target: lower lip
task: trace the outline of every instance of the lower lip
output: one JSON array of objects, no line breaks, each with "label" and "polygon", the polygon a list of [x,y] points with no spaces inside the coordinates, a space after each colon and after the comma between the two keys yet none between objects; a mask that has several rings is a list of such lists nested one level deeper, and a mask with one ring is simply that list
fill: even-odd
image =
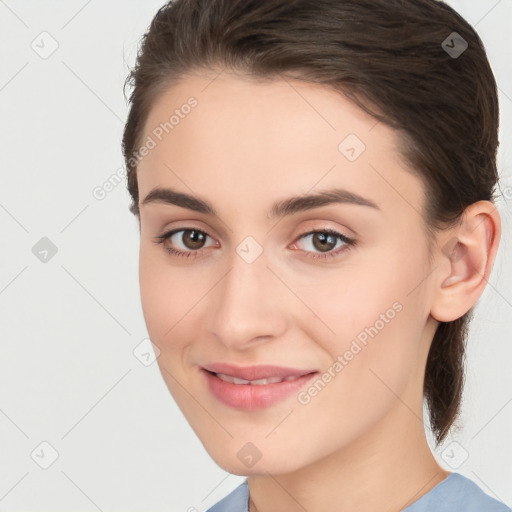
[{"label": "lower lip", "polygon": [[294,380],[262,385],[244,384],[235,384],[224,381],[206,370],[201,371],[206,377],[208,386],[213,395],[221,402],[229,406],[240,409],[251,410],[262,409],[272,405],[286,398],[292,394],[297,392],[317,375],[317,372],[302,376]]}]

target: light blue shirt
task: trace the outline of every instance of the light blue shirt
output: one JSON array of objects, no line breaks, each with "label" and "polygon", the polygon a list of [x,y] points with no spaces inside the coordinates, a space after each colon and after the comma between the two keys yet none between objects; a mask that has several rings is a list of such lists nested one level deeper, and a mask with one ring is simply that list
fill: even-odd
[{"label": "light blue shirt", "polygon": [[[511,509],[504,504],[488,495],[471,480],[458,473],[452,472],[449,476],[401,512],[511,512]],[[227,496],[205,512],[248,512],[249,492],[247,480],[245,480]]]}]

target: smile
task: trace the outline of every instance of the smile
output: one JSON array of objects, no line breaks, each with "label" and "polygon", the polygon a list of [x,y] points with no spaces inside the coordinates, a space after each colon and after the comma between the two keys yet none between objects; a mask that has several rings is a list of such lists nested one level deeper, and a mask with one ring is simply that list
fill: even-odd
[{"label": "smile", "polygon": [[[290,397],[295,395],[313,379],[318,375],[319,371],[313,371],[306,373],[300,371],[293,375],[277,375],[262,377],[257,373],[263,371],[269,375],[268,366],[265,371],[258,367],[252,367],[250,370],[246,369],[239,373],[243,373],[247,376],[261,377],[259,378],[248,379],[226,373],[210,371],[202,367],[200,372],[205,380],[205,386],[214,398],[224,405],[238,409],[249,410],[261,410],[283,401]],[[280,373],[286,373],[282,368]]]},{"label": "smile", "polygon": [[278,383],[280,382],[296,380],[299,376],[288,376],[283,378],[277,377],[273,377],[265,378],[254,380],[249,380],[238,378],[230,375],[219,373],[214,374],[222,380],[228,382],[235,384],[242,385],[252,384],[250,385],[262,385]]}]

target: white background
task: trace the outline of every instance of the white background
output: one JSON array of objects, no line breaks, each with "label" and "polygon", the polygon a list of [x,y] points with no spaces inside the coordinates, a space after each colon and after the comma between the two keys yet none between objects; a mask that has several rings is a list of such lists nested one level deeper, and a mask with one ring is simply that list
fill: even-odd
[{"label": "white background", "polygon": [[[121,90],[129,67],[133,64],[139,38],[163,1],[77,0],[45,2],[10,0],[0,1],[0,255],[0,511],[204,511],[245,479],[223,471],[212,461],[178,409],[163,382],[156,363],[144,367],[132,351],[147,336],[138,294],[138,226],[128,209],[129,199],[124,180],[101,201],[91,192],[122,169],[121,136],[128,108]],[[470,477],[489,494],[512,506],[512,380],[511,363],[512,293],[510,218],[512,207],[512,99],[511,46],[512,0],[454,0],[448,2],[476,27],[484,42],[500,89],[501,122],[499,166],[507,199],[499,202],[504,232],[499,255],[488,287],[477,308],[469,342],[467,380],[461,430],[451,435],[436,455],[442,465]],[[50,238],[58,252],[44,264],[31,250],[42,237]],[[30,45],[41,44],[43,36],[47,50],[54,39],[59,45],[55,52],[44,60]],[[50,463],[52,449],[59,453],[55,462],[45,470],[39,464]],[[460,467],[450,467],[446,460],[456,460]]]}]

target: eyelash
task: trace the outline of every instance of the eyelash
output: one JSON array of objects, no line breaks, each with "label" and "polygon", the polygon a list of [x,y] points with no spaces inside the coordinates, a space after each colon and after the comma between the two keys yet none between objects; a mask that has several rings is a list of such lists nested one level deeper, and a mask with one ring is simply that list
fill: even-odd
[{"label": "eyelash", "polygon": [[[346,252],[356,245],[356,240],[350,238],[335,230],[328,228],[324,229],[314,230],[301,234],[296,240],[297,241],[307,236],[318,233],[332,235],[343,242],[345,245],[336,250],[323,253],[315,253],[308,251],[304,251],[307,257],[315,260],[320,259],[326,260],[337,256],[342,252]],[[165,250],[173,256],[189,258],[191,257],[196,258],[202,253],[204,249],[183,251],[172,248],[165,245],[165,241],[175,234],[184,231],[195,231],[212,238],[208,232],[194,228],[180,228],[165,233],[156,237],[155,238],[155,243],[162,244]]]}]

